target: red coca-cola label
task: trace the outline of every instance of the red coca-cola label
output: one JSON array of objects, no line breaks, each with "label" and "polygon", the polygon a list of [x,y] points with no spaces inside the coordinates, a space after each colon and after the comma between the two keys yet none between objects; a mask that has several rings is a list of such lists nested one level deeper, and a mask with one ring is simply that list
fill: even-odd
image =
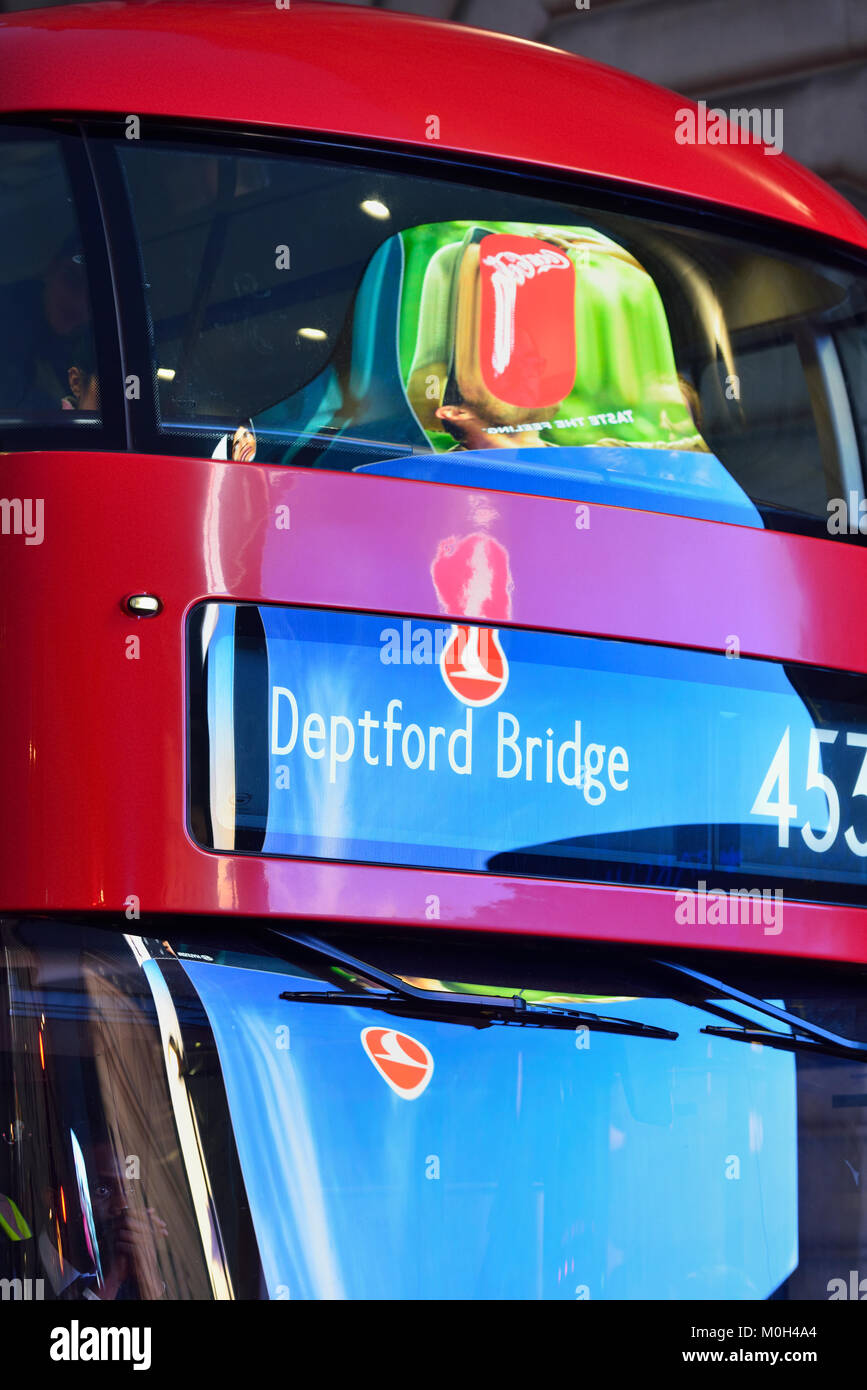
[{"label": "red coca-cola label", "polygon": [[489,234],[480,242],[481,303],[479,352],[482,377],[489,391],[505,404],[526,408],[541,408],[560,404],[573,388],[576,371],[575,304],[575,270],[569,257],[553,246],[535,237]]}]

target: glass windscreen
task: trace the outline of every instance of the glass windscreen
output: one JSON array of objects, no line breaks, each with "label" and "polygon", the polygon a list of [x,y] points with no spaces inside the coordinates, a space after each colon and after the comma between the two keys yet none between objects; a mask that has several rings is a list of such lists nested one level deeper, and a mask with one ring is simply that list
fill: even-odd
[{"label": "glass windscreen", "polygon": [[[225,851],[680,887],[713,895],[715,884],[741,893],[740,910],[764,920],[767,935],[782,930],[782,896],[859,903],[867,883],[867,677],[759,660],[612,640],[331,610],[226,604],[205,604],[193,613],[189,628],[191,825],[201,844]],[[455,549],[438,557],[432,572],[439,591],[466,580],[467,556]],[[496,547],[484,556],[486,579],[498,576]]]},{"label": "glass windscreen", "polygon": [[[857,1299],[865,1267],[864,1138],[866,1003],[864,966],[692,952],[669,963],[663,951],[461,934],[331,932],[320,955],[252,922],[130,922],[148,935],[128,935],[122,925],[4,920],[0,934],[0,1294],[5,1299],[122,1300],[181,1299]],[[399,1008],[363,970],[367,963],[423,994]],[[519,1002],[524,1022],[496,1023],[483,1011]]]},{"label": "glass windscreen", "polygon": [[[859,274],[751,243],[640,217],[463,183],[294,155],[177,144],[123,140],[117,149],[135,215],[149,311],[160,423],[157,448],[227,459],[345,469],[619,504],[760,526],[811,524],[836,535],[858,533],[864,436],[865,278]],[[828,504],[845,502],[847,523],[833,526]]]}]

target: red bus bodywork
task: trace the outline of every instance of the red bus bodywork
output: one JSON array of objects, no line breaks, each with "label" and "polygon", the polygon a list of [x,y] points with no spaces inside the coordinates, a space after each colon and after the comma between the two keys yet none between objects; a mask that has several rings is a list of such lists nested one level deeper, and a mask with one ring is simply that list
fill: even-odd
[{"label": "red bus bodywork", "polygon": [[[0,693],[5,765],[0,875],[4,911],[122,913],[133,896],[144,913],[226,914],[428,926],[426,899],[440,897],[438,926],[735,949],[867,962],[867,915],[858,908],[789,903],[784,937],[760,937],[748,927],[677,926],[673,891],[210,853],[195,846],[186,828],[184,623],[193,605],[214,597],[441,617],[430,569],[442,540],[477,530],[478,490],[200,459],[69,452],[7,454],[2,461],[4,495],[44,498],[50,543],[28,549],[23,537],[4,537],[0,551],[4,603],[2,645],[15,664]],[[322,5],[262,6],[211,4],[85,6],[0,19],[1,112],[136,115],[348,137],[379,147],[449,150],[692,198],[867,248],[867,225],[844,200],[783,155],[767,157],[759,147],[678,146],[672,132],[684,98],[544,47],[394,15]],[[867,673],[867,553],[827,541],[595,505],[589,530],[575,531],[573,502],[486,492],[488,531],[507,551],[514,584],[510,615],[485,613],[486,621],[725,652],[728,633],[739,633],[743,654]],[[146,591],[160,596],[163,612],[137,621],[121,608],[125,595]],[[291,507],[291,531],[269,529],[266,520],[282,502]],[[127,660],[126,638],[140,637],[140,658]],[[436,145],[425,136],[430,115],[440,122]]]},{"label": "red bus bodywork", "polygon": [[[468,28],[387,13],[295,0],[285,9],[239,2],[139,4],[124,1],[108,6],[82,6],[0,18],[3,83],[0,108],[4,112],[114,113],[348,136],[367,143],[478,155],[680,194],[784,221],[867,248],[867,225],[852,207],[819,179],[783,155],[765,156],[759,146],[679,145],[674,139],[675,113],[691,104],[683,97],[607,67],[544,46]],[[427,137],[429,115],[439,119],[439,139]]]}]

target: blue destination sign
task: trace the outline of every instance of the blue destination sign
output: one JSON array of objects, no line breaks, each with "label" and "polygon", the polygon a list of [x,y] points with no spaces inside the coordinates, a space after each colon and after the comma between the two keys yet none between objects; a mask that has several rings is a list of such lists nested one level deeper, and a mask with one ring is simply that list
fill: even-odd
[{"label": "blue destination sign", "polygon": [[337,611],[221,603],[198,608],[191,634],[192,728],[206,731],[191,740],[192,816],[195,833],[212,849],[565,878],[579,877],[695,887],[712,872],[725,885],[791,884],[795,896],[857,899],[867,881],[867,677],[626,642]]}]

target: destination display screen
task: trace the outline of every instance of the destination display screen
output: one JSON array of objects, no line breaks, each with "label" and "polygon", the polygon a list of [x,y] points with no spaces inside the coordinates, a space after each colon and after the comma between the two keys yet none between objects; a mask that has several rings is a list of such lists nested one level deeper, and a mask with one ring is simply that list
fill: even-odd
[{"label": "destination display screen", "polygon": [[605,639],[307,608],[210,603],[195,609],[189,625],[190,735],[190,827],[201,844],[220,851],[666,886],[759,888],[779,885],[798,898],[862,902],[867,881],[867,676]]}]

